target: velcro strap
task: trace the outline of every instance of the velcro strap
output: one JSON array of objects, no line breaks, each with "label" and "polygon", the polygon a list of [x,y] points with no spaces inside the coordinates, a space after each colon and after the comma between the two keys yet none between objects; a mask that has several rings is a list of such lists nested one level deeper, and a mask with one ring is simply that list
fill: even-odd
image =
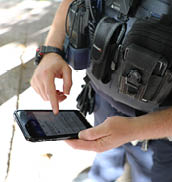
[{"label": "velcro strap", "polygon": [[117,21],[113,18],[109,17],[105,17],[101,19],[97,26],[95,31],[93,43],[91,51],[91,57],[95,63],[102,63],[100,62],[104,60],[103,59],[106,53],[107,48],[110,43],[110,41],[112,41],[111,44],[119,44],[121,41],[125,33],[126,29],[126,28],[125,24]]},{"label": "velcro strap", "polygon": [[139,8],[136,14],[136,18],[143,19],[143,18],[154,17],[160,19],[162,23],[167,25],[171,25],[172,21],[171,9],[172,7],[172,1],[166,0],[144,0],[139,7]]}]

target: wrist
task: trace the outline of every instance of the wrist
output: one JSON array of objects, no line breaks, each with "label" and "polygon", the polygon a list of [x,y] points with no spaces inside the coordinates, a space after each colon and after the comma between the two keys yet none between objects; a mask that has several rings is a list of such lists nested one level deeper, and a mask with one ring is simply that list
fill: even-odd
[{"label": "wrist", "polygon": [[51,61],[52,63],[52,60],[55,60],[57,63],[62,60],[64,61],[63,57],[61,55],[54,53],[49,53],[45,54],[41,60],[41,62],[44,62],[45,59],[45,62]]},{"label": "wrist", "polygon": [[130,117],[128,122],[129,122],[128,128],[129,134],[129,141],[127,142],[129,142],[133,141],[138,140],[139,135],[137,134],[139,133],[138,130],[138,123],[135,117],[131,117],[131,119]]},{"label": "wrist", "polygon": [[133,120],[133,133],[135,140],[143,140],[152,139],[161,138],[160,134],[161,135],[159,131],[160,131],[159,127],[162,127],[159,125],[161,125],[157,117],[156,123],[155,121],[152,117],[152,114],[145,114],[147,115],[143,115],[138,117],[134,117]]},{"label": "wrist", "polygon": [[[114,131],[116,128],[117,127],[121,136],[121,139],[123,140],[122,144],[127,143],[132,141],[137,140],[138,134],[137,128],[138,130],[137,122],[135,121],[135,117],[128,117],[114,116],[116,117],[112,117],[112,126],[109,127],[113,129]],[[115,128],[112,127],[115,126]]]},{"label": "wrist", "polygon": [[140,137],[141,139],[141,134],[142,130],[141,127],[142,129],[141,125],[140,125],[138,120],[137,117],[127,117],[126,119],[125,126],[126,136],[125,134],[127,142],[131,142],[137,140],[141,140]]},{"label": "wrist", "polygon": [[132,127],[131,131],[132,135],[132,141],[135,141],[142,140],[142,136],[141,138],[143,130],[141,122],[139,125],[138,117],[134,117],[130,120],[132,120],[131,123],[132,121],[131,127]]}]

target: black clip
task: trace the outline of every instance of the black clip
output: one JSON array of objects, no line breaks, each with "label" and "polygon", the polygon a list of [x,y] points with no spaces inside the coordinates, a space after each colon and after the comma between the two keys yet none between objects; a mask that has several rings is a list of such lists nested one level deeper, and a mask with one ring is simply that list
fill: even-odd
[{"label": "black clip", "polygon": [[127,90],[129,95],[136,95],[138,92],[140,84],[141,86],[142,77],[138,70],[134,69],[135,70],[130,70],[130,71],[125,78],[125,83],[127,86]]}]

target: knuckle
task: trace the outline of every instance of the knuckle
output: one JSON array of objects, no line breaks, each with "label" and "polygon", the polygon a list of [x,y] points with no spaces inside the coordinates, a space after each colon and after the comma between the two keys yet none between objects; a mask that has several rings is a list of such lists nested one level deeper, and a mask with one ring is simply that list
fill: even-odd
[{"label": "knuckle", "polygon": [[66,63],[66,68],[69,72],[73,72],[72,71],[71,67],[67,64]]},{"label": "knuckle", "polygon": [[70,80],[65,80],[64,83],[67,89],[70,89],[72,86],[72,81]]},{"label": "knuckle", "polygon": [[43,95],[42,97],[44,101],[48,101],[46,97]]},{"label": "knuckle", "polygon": [[32,88],[36,91],[37,91],[36,87],[37,89],[37,85],[34,79],[32,79],[31,81],[30,79],[30,84]]},{"label": "knuckle", "polygon": [[35,85],[33,84],[37,85],[40,81],[40,78],[39,74],[35,74],[33,78],[32,79],[32,84]]},{"label": "knuckle", "polygon": [[68,83],[69,87],[71,87],[73,83],[72,80],[69,80]]},{"label": "knuckle", "polygon": [[30,84],[33,88],[34,83],[33,79],[30,80]]},{"label": "knuckle", "polygon": [[104,152],[105,150],[105,143],[102,137],[101,139],[99,139],[97,140],[97,144],[96,151],[99,152]]},{"label": "knuckle", "polygon": [[46,87],[46,91],[47,95],[52,95],[52,89],[48,87]]},{"label": "knuckle", "polygon": [[42,71],[38,77],[40,78],[38,79],[42,79],[41,80],[46,78],[49,73],[50,72],[46,69]]},{"label": "knuckle", "polygon": [[72,74],[72,70],[68,65],[65,67],[65,71],[69,73],[67,74]]},{"label": "knuckle", "polygon": [[111,122],[109,120],[106,120],[105,124],[104,122],[104,131],[106,132],[110,130],[111,128]]},{"label": "knuckle", "polygon": [[111,119],[107,119],[105,123],[104,122],[105,126],[104,124],[105,128],[106,132],[107,132],[112,129],[112,120]]},{"label": "knuckle", "polygon": [[93,140],[91,139],[95,138],[96,134],[95,136],[95,132],[92,132],[92,129],[90,129],[86,131],[88,133],[86,133],[88,141],[89,140]]}]

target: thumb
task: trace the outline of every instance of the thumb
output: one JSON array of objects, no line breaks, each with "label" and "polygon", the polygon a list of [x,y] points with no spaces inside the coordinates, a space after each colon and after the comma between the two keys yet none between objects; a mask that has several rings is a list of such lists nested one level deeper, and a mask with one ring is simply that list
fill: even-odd
[{"label": "thumb", "polygon": [[106,131],[104,124],[101,124],[97,126],[92,128],[80,131],[78,137],[80,138],[78,139],[87,140],[95,140],[103,137],[108,135],[107,131],[106,133],[107,129]]}]

